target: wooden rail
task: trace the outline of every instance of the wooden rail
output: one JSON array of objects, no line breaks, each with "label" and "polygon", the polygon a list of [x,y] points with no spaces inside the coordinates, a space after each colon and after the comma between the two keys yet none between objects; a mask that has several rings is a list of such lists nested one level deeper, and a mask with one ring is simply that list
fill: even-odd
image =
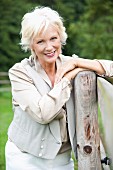
[{"label": "wooden rail", "polygon": [[8,76],[8,72],[0,72],[0,92],[9,91],[11,90],[10,83]]}]

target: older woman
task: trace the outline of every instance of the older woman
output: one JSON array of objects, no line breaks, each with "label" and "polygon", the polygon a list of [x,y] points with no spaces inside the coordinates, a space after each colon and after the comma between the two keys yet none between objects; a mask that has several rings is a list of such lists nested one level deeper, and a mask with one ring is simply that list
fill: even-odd
[{"label": "older woman", "polygon": [[62,46],[65,45],[67,37],[62,19],[57,12],[48,7],[36,7],[34,10],[24,15],[22,22],[21,34],[22,36],[20,44],[25,51],[30,50],[31,52],[31,56],[14,65],[9,71],[9,75],[12,87],[12,92],[14,116],[8,130],[8,140],[6,144],[6,170],[74,170],[74,165],[71,156],[72,149],[76,156],[76,142],[75,119],[73,99],[73,94],[72,85],[70,80],[74,78],[78,72],[85,69],[89,69],[94,71],[101,75],[108,73],[110,76],[110,65],[113,62],[109,62],[107,69],[104,64],[95,60],[89,60],[77,58],[77,56],[70,57],[62,55]]}]

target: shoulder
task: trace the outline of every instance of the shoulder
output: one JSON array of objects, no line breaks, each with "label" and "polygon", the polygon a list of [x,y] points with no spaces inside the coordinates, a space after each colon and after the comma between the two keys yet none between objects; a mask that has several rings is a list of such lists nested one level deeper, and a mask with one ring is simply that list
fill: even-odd
[{"label": "shoulder", "polygon": [[14,64],[9,70],[9,72],[16,71],[20,71],[18,70],[23,71],[21,70],[25,71],[25,66],[29,64],[29,60],[30,59],[26,58],[24,59],[19,62]]},{"label": "shoulder", "polygon": [[62,62],[65,62],[74,58],[78,58],[78,55],[74,54],[70,55],[72,56],[68,56],[61,54],[58,56],[61,58]]},{"label": "shoulder", "polygon": [[8,74],[9,72],[9,78],[12,79],[18,78],[22,79],[26,79],[28,82],[28,80],[31,81],[30,79],[31,79],[28,74],[27,70],[26,69],[26,65],[29,65],[29,59],[26,58],[22,60],[22,61],[15,64],[10,68]]}]

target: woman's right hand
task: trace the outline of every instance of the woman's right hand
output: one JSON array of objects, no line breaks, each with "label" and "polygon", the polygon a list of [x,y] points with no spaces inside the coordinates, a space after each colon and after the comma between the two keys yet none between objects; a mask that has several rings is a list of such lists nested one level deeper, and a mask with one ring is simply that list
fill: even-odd
[{"label": "woman's right hand", "polygon": [[70,81],[75,78],[78,73],[82,71],[88,70],[89,69],[81,68],[76,68],[72,70],[65,74],[64,77],[68,78],[69,81],[70,79]]}]

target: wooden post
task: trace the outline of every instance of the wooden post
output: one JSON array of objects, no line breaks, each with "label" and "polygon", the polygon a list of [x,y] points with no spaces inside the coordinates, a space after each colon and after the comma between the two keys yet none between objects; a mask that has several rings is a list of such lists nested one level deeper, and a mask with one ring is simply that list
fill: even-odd
[{"label": "wooden post", "polygon": [[98,119],[98,114],[97,116],[98,110],[97,100],[96,83],[96,76],[94,72],[88,71],[82,71],[84,72],[80,72],[76,77],[74,82],[75,100],[76,123],[77,143],[78,163],[78,170],[101,170],[102,168],[101,164],[100,151],[100,140],[99,136]]}]

